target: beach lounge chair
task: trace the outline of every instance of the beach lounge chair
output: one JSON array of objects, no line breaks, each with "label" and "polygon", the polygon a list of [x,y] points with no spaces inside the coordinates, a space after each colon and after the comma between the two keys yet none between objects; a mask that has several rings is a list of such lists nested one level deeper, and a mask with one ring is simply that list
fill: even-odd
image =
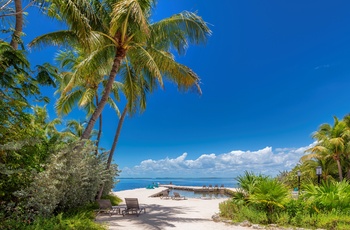
[{"label": "beach lounge chair", "polygon": [[208,186],[208,190],[210,190],[208,191],[213,190],[213,188],[211,184]]},{"label": "beach lounge chair", "polygon": [[139,204],[138,199],[136,198],[125,198],[126,207],[125,210],[122,211],[122,215],[125,216],[127,214],[136,214],[138,216],[143,210],[145,214],[146,213],[146,209],[144,207],[140,207]]},{"label": "beach lounge chair", "polygon": [[120,214],[120,207],[116,206],[112,206],[111,201],[108,199],[100,199],[95,201],[99,204],[99,208],[98,210],[94,210],[97,212],[96,217],[100,214],[102,213],[106,213],[110,215],[111,216],[113,214]]},{"label": "beach lounge chair", "polygon": [[186,198],[185,197],[180,195],[178,192],[174,192],[173,194],[174,194],[172,197],[172,199],[176,200],[183,199],[185,200]]},{"label": "beach lounge chair", "polygon": [[160,197],[162,199],[169,199],[170,198],[169,193],[169,191],[168,190],[164,190],[163,192],[162,190],[162,193]]},{"label": "beach lounge chair", "polygon": [[224,184],[221,184],[220,188],[223,189],[224,189]]},{"label": "beach lounge chair", "polygon": [[215,191],[216,190],[220,189],[219,188],[217,184],[214,186]]}]

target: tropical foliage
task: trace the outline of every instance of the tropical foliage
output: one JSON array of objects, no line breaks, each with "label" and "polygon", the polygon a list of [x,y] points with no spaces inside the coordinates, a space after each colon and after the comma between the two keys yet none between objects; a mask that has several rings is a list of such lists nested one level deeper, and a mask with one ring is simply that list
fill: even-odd
[{"label": "tropical foliage", "polygon": [[[286,226],[291,225],[295,227],[299,227],[333,229],[348,229],[350,225],[350,199],[349,169],[350,123],[350,115],[346,115],[341,121],[335,116],[333,125],[327,124],[322,124],[316,132],[312,135],[316,140],[315,144],[306,150],[305,154],[300,160],[299,164],[290,171],[281,172],[274,180],[262,175],[256,175],[247,171],[236,179],[240,187],[233,197],[231,201],[220,204],[221,215],[236,221],[248,220],[254,223],[274,223]],[[316,167],[321,167],[322,171],[320,175],[316,175]],[[295,195],[293,199],[290,195],[294,189]],[[319,184],[318,176],[321,179]]]},{"label": "tropical foliage", "polygon": [[241,208],[244,211],[247,205],[251,209],[262,212],[265,220],[269,223],[273,223],[273,214],[280,212],[281,209],[284,209],[284,205],[287,203],[289,194],[288,190],[282,183],[275,179],[266,176],[260,175],[256,175],[253,173],[245,171],[245,174],[237,177],[237,181],[239,186],[238,192],[233,195],[232,202],[237,205],[238,211],[239,213]]},{"label": "tropical foliage", "polygon": [[[10,32],[9,41],[0,40],[0,216],[1,228],[8,229],[101,229],[105,227],[93,223],[94,199],[102,197],[110,199],[116,204],[118,199],[107,194],[114,186],[114,179],[118,174],[118,167],[113,163],[113,155],[121,130],[124,118],[145,110],[147,95],[159,87],[163,89],[163,81],[168,80],[175,83],[180,91],[193,90],[200,93],[199,78],[190,68],[175,61],[173,52],[182,55],[189,45],[204,43],[211,32],[204,20],[195,13],[183,12],[157,22],[152,21],[151,13],[156,5],[155,0],[106,0],[100,1],[94,0],[64,1],[60,0],[40,1],[30,1],[28,5],[23,5],[21,0],[1,1],[0,15],[5,34]],[[37,37],[30,45],[35,46],[57,45],[66,49],[58,51],[56,58],[57,67],[46,63],[32,67],[26,56],[25,45],[22,40],[25,9],[35,5],[49,16],[64,23],[68,30],[58,31]],[[120,119],[111,151],[104,151],[98,146],[102,135],[102,111],[108,102],[115,110]],[[42,86],[56,88],[56,93],[59,97],[54,103],[59,118],[49,119],[49,98],[40,92]],[[86,118],[66,121],[62,118],[76,107],[85,108]],[[118,103],[121,93],[126,99],[122,114],[119,113]],[[95,139],[96,133],[93,129],[99,117],[99,130]],[[86,119],[90,122],[79,122]]]}]

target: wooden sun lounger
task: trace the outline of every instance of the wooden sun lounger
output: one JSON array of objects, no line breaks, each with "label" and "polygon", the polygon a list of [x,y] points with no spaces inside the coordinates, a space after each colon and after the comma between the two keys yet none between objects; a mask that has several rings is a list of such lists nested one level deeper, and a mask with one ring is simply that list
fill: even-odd
[{"label": "wooden sun lounger", "polygon": [[176,200],[183,199],[185,200],[186,199],[183,195],[182,197],[178,192],[174,192],[174,196],[173,194],[172,199]]},{"label": "wooden sun lounger", "polygon": [[111,216],[113,214],[120,214],[121,207],[117,206],[112,206],[111,201],[108,199],[100,199],[95,201],[99,204],[99,209],[95,210],[97,212],[96,217],[100,214],[103,213],[109,214]]},{"label": "wooden sun lounger", "polygon": [[138,216],[143,210],[145,214],[146,213],[146,209],[144,207],[140,207],[139,204],[138,199],[136,198],[125,198],[126,206],[125,210],[122,211],[122,215],[125,216],[127,214],[136,214]]},{"label": "wooden sun lounger", "polygon": [[162,191],[162,193],[160,197],[162,199],[169,199],[170,198],[168,190],[164,190],[166,191]]}]

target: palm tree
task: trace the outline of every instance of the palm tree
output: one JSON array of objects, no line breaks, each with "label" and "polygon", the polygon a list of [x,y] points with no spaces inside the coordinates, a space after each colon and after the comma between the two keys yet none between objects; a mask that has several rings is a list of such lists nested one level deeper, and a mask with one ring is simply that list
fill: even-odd
[{"label": "palm tree", "polygon": [[343,179],[342,166],[340,161],[341,157],[344,153],[346,145],[345,138],[349,136],[349,129],[344,121],[339,121],[337,117],[334,117],[334,123],[332,127],[330,124],[322,124],[317,132],[313,133],[313,138],[317,139],[318,143],[313,147],[307,150],[307,151],[312,153],[319,158],[332,158],[336,163],[338,168],[339,180],[342,181]]},{"label": "palm tree", "polygon": [[[137,69],[127,59],[121,67],[121,71],[120,72],[123,83],[123,90],[125,95],[127,99],[127,103],[125,107],[119,120],[112,146],[108,157],[106,170],[107,168],[107,171],[110,167],[116,147],[120,134],[124,120],[128,112],[131,115],[135,113],[139,109],[142,113],[146,108],[146,95],[154,90],[155,85],[152,78],[148,78],[147,75],[141,72],[141,74],[137,75]],[[188,79],[181,79],[187,76],[186,75],[182,76],[175,76],[175,79],[178,80],[177,84],[180,89],[186,89],[190,88],[195,85],[194,90],[195,88],[200,95],[201,91],[198,85],[198,78],[194,75],[192,70],[186,67],[176,64],[183,67],[182,71],[187,72],[188,76],[194,76]],[[100,199],[102,195],[103,190],[103,186],[102,186],[98,195],[98,199]]]},{"label": "palm tree", "polygon": [[[90,55],[79,65],[79,70],[92,70],[108,63],[111,67],[101,100],[91,117],[81,139],[87,139],[92,130],[108,99],[115,78],[123,62],[127,56],[135,68],[136,75],[143,74],[153,80],[149,82],[155,83],[155,78],[162,87],[163,85],[162,77],[169,77],[183,87],[197,76],[185,66],[175,62],[170,52],[174,48],[180,55],[187,47],[189,42],[197,44],[205,42],[211,32],[205,22],[200,17],[193,13],[185,12],[175,15],[156,23],[150,23],[151,10],[156,4],[156,0],[145,0],[93,1],[91,5],[88,1],[80,1],[80,4],[74,4],[70,1],[53,0],[54,4],[51,13],[60,13],[60,17],[68,23],[70,30],[51,33],[36,38],[30,45],[47,44],[61,44],[69,39],[70,44],[81,46],[90,51]],[[134,103],[128,103],[129,107]]]},{"label": "palm tree", "polygon": [[[346,135],[344,135],[344,141],[345,145],[344,152],[343,156],[344,156],[343,160],[345,168],[346,172],[347,170],[347,174],[346,176],[349,181],[350,179],[350,135],[348,134]],[[344,116],[343,120],[345,123],[348,129],[350,130],[350,114],[346,114],[348,115]]]},{"label": "palm tree", "polygon": [[[57,54],[56,59],[60,64],[61,68],[70,70],[62,73],[61,78],[59,78],[59,89],[55,92],[60,94],[60,96],[56,103],[55,109],[58,114],[66,114],[70,113],[76,103],[80,107],[84,107],[88,115],[92,114],[99,102],[99,86],[105,84],[106,82],[103,78],[103,69],[98,69],[91,73],[86,73],[80,76],[74,76],[74,85],[72,85],[72,79],[75,71],[76,71],[79,64],[83,59],[84,54],[81,49],[75,51],[70,50],[61,51]],[[99,118],[99,129],[96,142],[96,154],[97,154],[102,131],[102,112]],[[119,100],[119,91],[122,87],[122,83],[115,82],[112,89],[115,99]],[[113,100],[110,97],[108,102],[115,110],[118,116],[120,114],[117,106]],[[70,91],[66,92],[69,86]],[[83,135],[79,135],[80,138]]]}]

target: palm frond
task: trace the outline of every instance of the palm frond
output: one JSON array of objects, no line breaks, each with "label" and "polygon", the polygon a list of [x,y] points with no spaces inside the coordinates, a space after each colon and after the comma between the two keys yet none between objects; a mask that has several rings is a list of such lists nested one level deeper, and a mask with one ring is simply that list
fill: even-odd
[{"label": "palm frond", "polygon": [[131,114],[133,113],[136,106],[139,95],[140,89],[140,85],[138,84],[139,80],[139,79],[129,62],[126,59],[125,63],[125,67],[121,69],[120,74],[124,83],[123,86],[123,90],[124,94],[127,99],[128,103],[127,102],[128,110]]},{"label": "palm frond", "polygon": [[70,49],[71,50],[65,49],[67,50],[59,50],[57,54],[56,52],[55,59],[55,61],[59,63],[61,68],[73,69],[76,64],[77,66],[77,57],[76,52]]},{"label": "palm frond", "polygon": [[85,0],[53,0],[53,2],[57,6],[57,10],[62,19],[67,23],[72,31],[79,37],[81,42],[87,40],[90,34],[89,34],[92,30],[91,25],[97,25],[99,21],[94,12],[94,10],[90,2]]},{"label": "palm frond", "polygon": [[92,115],[96,108],[95,104],[91,101],[90,103],[85,104],[84,109],[86,112],[86,116],[88,117]]},{"label": "palm frond", "polygon": [[86,88],[84,92],[83,92],[79,101],[78,104],[81,107],[83,107],[90,103],[93,103],[94,98],[96,94],[96,91],[95,90],[90,88]]},{"label": "palm frond", "polygon": [[180,91],[186,91],[192,89],[200,94],[201,94],[201,90],[199,86],[199,82],[200,80],[196,73],[190,68],[175,61],[174,57],[170,53],[152,48],[149,48],[148,51],[155,61],[158,67],[164,76],[168,79],[176,83]]},{"label": "palm frond", "polygon": [[77,91],[73,91],[68,94],[64,95],[62,94],[60,98],[57,101],[55,107],[57,113],[66,115],[67,114],[72,110],[74,106],[81,97],[82,97],[83,93],[81,90],[75,90]]},{"label": "palm frond", "polygon": [[[113,62],[113,59],[115,55],[115,46],[112,44],[108,44],[93,51],[86,56],[80,62],[76,67],[76,75],[84,76],[85,75],[90,75],[94,73],[96,73],[97,76],[97,71],[103,71],[98,74],[106,73],[105,74],[109,71],[111,66]],[[101,76],[100,74],[99,77]]]},{"label": "palm frond", "polygon": [[176,49],[179,54],[183,54],[187,48],[189,43],[198,44],[206,42],[208,38],[211,34],[211,30],[209,28],[207,24],[201,17],[194,13],[185,11],[184,12],[177,14],[150,25],[152,35],[150,36],[151,40],[149,42],[156,47],[167,48],[171,47]]},{"label": "palm frond", "polygon": [[147,35],[149,34],[148,19],[149,14],[152,7],[156,1],[154,0],[122,0],[117,2],[113,6],[112,17],[111,15],[110,33],[113,37],[118,30],[124,39],[121,41],[124,42],[128,31],[128,28],[132,27],[134,29],[132,31],[136,31],[140,30],[143,34]]},{"label": "palm frond", "polygon": [[118,107],[114,101],[115,100],[112,100],[109,96],[108,100],[108,104],[116,111],[118,117],[120,118],[121,114],[120,115],[120,111]]},{"label": "palm frond", "polygon": [[79,45],[79,39],[77,35],[72,31],[66,30],[61,30],[63,31],[58,31],[42,35],[37,37],[32,41],[29,43],[29,47],[44,48],[42,47],[53,46],[72,45],[72,46],[77,45]]},{"label": "palm frond", "polygon": [[163,81],[161,71],[156,61],[152,55],[143,47],[141,45],[135,44],[133,49],[129,49],[129,55],[132,60],[133,68],[135,69],[136,73],[140,73],[146,69],[154,79],[155,77],[159,83],[162,88],[163,86]]}]

